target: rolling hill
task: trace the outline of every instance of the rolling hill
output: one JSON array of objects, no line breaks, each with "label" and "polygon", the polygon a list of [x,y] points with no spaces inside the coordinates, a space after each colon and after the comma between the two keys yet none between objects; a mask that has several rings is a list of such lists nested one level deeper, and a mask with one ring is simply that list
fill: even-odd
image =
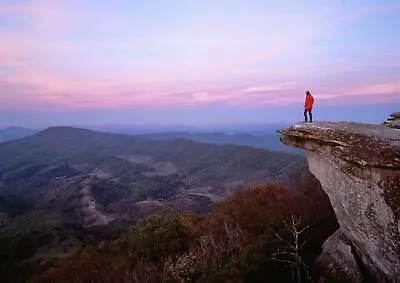
[{"label": "rolling hill", "polygon": [[264,134],[266,133],[255,135],[256,134],[242,133],[228,134],[219,132],[213,133],[200,133],[178,132],[173,132],[169,133],[162,133],[144,134],[139,136],[145,138],[152,140],[171,140],[180,138],[192,140],[200,142],[216,144],[220,144],[221,145],[226,144],[239,145],[265,149],[273,151],[279,151],[298,155],[305,156],[304,151],[299,149],[287,146],[280,142],[280,136],[277,134]]},{"label": "rolling hill", "polygon": [[53,127],[23,139],[0,143],[0,240],[1,244],[0,271],[9,270],[9,266],[17,266],[21,259],[40,260],[50,257],[63,257],[77,247],[103,239],[109,239],[120,227],[124,227],[156,211],[189,210],[202,214],[207,213],[214,202],[230,196],[234,191],[252,184],[264,183],[268,180],[279,180],[288,188],[293,188],[301,174],[307,167],[305,157],[243,146],[210,144],[180,138],[164,140],[158,140],[141,137],[106,133],[68,127]]},{"label": "rolling hill", "polygon": [[[233,191],[253,183],[262,183],[268,180],[278,180],[289,188],[293,187],[298,177],[306,167],[305,159],[299,156],[243,146],[207,144],[185,139],[151,140],[147,138],[105,133],[69,127],[53,127],[24,139],[6,142],[0,144],[0,194],[4,203],[9,199],[10,205],[3,205],[6,209],[0,211],[9,222],[8,227],[23,225],[27,217],[43,223],[69,223],[87,226],[108,223],[107,219],[132,222],[154,210],[165,209],[186,209],[202,212],[207,212],[213,202],[231,195]],[[26,212],[18,208],[27,207]],[[12,214],[15,210],[19,211],[18,215]]]}]

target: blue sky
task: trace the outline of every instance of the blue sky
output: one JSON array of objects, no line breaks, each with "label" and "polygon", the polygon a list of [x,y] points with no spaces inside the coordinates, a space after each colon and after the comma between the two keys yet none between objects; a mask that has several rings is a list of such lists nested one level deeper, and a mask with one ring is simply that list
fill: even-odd
[{"label": "blue sky", "polygon": [[349,120],[380,122],[392,111],[400,110],[400,16],[400,1],[300,1],[238,1],[232,0],[210,1],[159,0],[133,1],[99,1],[1,0],[0,8],[0,126],[16,125],[37,126],[64,124],[189,124],[200,125],[245,123],[286,122],[301,120],[305,89],[310,89],[317,100],[314,111],[317,119]]}]

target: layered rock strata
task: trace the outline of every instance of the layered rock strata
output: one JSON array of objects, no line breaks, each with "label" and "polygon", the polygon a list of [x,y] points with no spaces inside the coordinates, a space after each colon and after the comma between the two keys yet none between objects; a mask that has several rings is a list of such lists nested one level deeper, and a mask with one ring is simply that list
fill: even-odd
[{"label": "layered rock strata", "polygon": [[[340,225],[340,232],[352,249],[352,253],[371,274],[380,282],[400,282],[400,130],[380,125],[373,125],[339,122],[335,123],[325,122],[318,122],[310,124],[298,124],[279,131],[281,135],[281,141],[286,144],[305,149],[307,153],[308,161],[311,172],[319,179],[323,188],[329,197]],[[345,250],[337,251],[343,255]],[[347,250],[345,258],[349,258]]]},{"label": "layered rock strata", "polygon": [[393,112],[389,117],[384,123],[384,125],[385,125],[392,128],[400,129],[400,112]]}]

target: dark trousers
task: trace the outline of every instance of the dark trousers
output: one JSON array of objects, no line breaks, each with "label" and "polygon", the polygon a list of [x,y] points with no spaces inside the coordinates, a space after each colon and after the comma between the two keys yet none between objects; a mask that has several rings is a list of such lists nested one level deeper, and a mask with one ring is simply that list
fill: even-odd
[{"label": "dark trousers", "polygon": [[305,122],[308,122],[307,112],[308,112],[310,120],[311,123],[312,121],[312,114],[311,109],[306,110],[308,109],[304,110],[304,114]]}]

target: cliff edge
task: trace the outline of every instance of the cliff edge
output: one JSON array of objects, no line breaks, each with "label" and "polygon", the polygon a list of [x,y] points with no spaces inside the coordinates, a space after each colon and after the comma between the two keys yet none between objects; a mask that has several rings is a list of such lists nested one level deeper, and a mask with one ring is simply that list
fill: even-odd
[{"label": "cliff edge", "polygon": [[[285,129],[280,130],[281,140],[285,144],[305,149],[307,153],[308,161],[311,172],[319,179],[323,188],[329,197],[340,225],[340,232],[347,243],[350,247],[355,259],[343,259],[343,261],[356,261],[358,266],[380,282],[400,282],[400,129],[393,128],[383,125],[374,125],[340,122],[317,122],[310,124],[297,124]],[[337,236],[327,241],[337,241]],[[343,263],[342,266],[346,266],[350,263]]]}]

